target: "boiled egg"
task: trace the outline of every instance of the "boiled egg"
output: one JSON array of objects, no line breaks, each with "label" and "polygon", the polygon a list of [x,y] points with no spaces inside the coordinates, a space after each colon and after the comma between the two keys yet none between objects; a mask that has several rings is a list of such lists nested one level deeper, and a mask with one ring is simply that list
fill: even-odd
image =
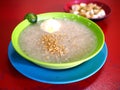
[{"label": "boiled egg", "polygon": [[57,20],[53,19],[50,19],[43,21],[40,26],[40,28],[46,32],[51,33],[55,33],[53,32],[59,31],[59,30],[61,26],[61,25]]}]

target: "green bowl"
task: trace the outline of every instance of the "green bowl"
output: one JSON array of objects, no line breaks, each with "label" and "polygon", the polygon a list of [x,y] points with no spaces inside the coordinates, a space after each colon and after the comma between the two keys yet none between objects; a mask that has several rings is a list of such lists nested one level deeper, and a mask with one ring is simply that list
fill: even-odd
[{"label": "green bowl", "polygon": [[81,23],[85,25],[89,28],[90,28],[91,31],[93,31],[97,38],[97,45],[94,51],[92,53],[91,52],[89,56],[83,58],[76,61],[69,62],[65,63],[51,63],[43,62],[39,60],[37,60],[28,56],[24,53],[20,47],[19,42],[19,38],[20,34],[26,27],[30,25],[31,24],[27,21],[29,20],[24,20],[20,23],[17,25],[12,33],[12,44],[14,48],[17,52],[17,53],[23,57],[27,60],[33,62],[33,63],[46,68],[55,69],[65,69],[73,67],[79,65],[84,62],[88,61],[89,60],[95,56],[100,52],[103,47],[105,40],[104,35],[101,29],[97,24],[90,20],[81,16],[76,15],[68,13],[60,12],[52,12],[50,13],[46,13],[37,15],[38,19],[37,21],[44,20],[52,18],[58,18],[56,19],[62,18],[66,18],[70,20],[73,20],[79,23]]}]

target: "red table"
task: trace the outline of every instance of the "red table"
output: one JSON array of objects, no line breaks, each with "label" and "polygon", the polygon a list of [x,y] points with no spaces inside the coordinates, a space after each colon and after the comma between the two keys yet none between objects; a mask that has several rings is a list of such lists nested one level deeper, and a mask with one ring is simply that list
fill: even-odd
[{"label": "red table", "polygon": [[0,12],[1,10],[0,19],[0,53],[0,90],[120,90],[120,75],[119,77],[120,71],[120,58],[119,60],[120,52],[120,47],[119,49],[120,44],[119,41],[120,43],[119,37],[120,39],[120,29],[119,31],[120,25],[119,23],[120,19],[119,7],[120,5],[120,0],[96,0],[103,2],[107,4],[111,7],[112,12],[110,16],[104,20],[102,21],[97,22],[97,23],[103,30],[106,38],[106,42],[108,47],[108,55],[107,60],[102,69],[95,74],[89,78],[79,82],[68,84],[63,85],[59,85],[47,84],[35,81],[28,78],[19,73],[17,70],[15,70],[9,61],[8,56],[8,46],[10,42],[11,38],[11,34],[14,28],[17,24],[23,20],[24,15],[28,12],[33,12],[37,14],[40,13],[49,12],[60,11],[64,11],[63,8],[63,7],[67,1],[68,2],[70,0],[0,0]]}]

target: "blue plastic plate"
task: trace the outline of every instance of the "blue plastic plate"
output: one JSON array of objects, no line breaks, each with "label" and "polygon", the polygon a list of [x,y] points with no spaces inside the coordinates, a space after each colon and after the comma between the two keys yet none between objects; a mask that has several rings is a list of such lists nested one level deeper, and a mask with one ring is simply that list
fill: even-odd
[{"label": "blue plastic plate", "polygon": [[22,74],[27,77],[33,80],[40,82],[54,84],[64,84],[71,83],[83,80],[91,76],[97,72],[97,71],[101,69],[104,64],[106,60],[108,51],[107,48],[106,43],[105,43],[103,48],[100,52],[100,53],[90,60],[80,65],[70,69],[62,70],[57,70],[47,69],[36,65],[32,63],[27,60],[26,60],[17,53],[14,49],[11,42],[10,43],[8,49],[8,53],[9,59],[14,68]]}]

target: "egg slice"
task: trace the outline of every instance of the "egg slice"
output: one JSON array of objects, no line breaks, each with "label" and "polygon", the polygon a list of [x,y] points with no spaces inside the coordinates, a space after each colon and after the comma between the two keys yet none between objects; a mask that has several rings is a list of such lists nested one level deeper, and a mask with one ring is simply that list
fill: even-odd
[{"label": "egg slice", "polygon": [[53,19],[50,19],[43,21],[40,26],[41,29],[49,33],[53,33],[59,30],[61,25],[57,20]]}]

